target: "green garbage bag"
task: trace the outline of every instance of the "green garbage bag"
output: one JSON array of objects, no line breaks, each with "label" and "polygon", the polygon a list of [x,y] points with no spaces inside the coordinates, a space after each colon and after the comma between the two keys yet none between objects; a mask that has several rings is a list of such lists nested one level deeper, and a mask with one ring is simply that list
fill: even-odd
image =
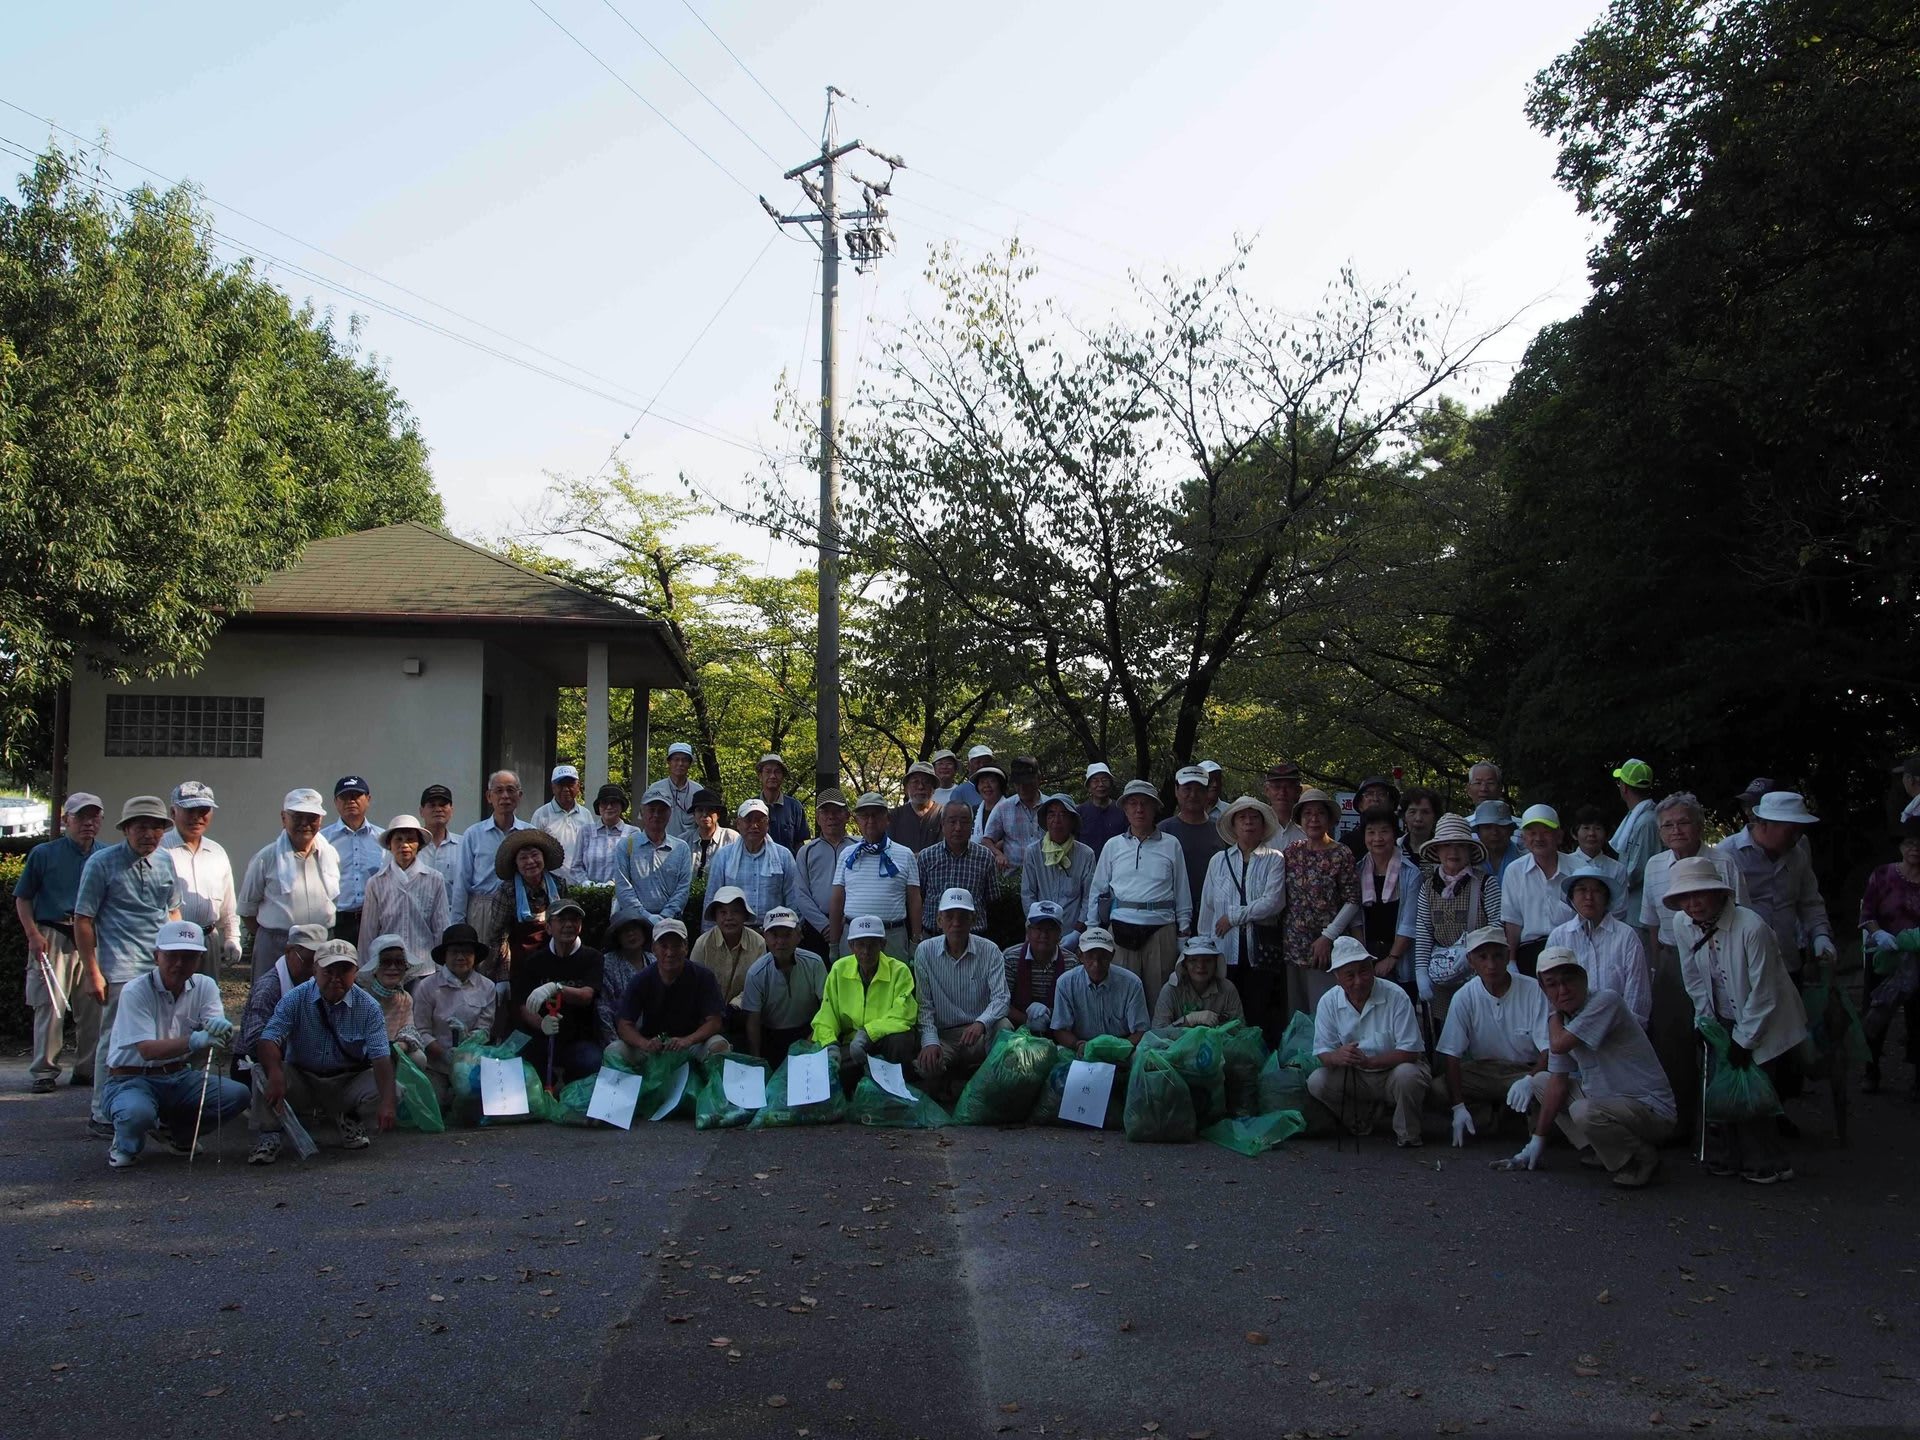
[{"label": "green garbage bag", "polygon": [[[1075,1057],[1062,1047],[1060,1057],[1048,1076],[1028,1120],[1030,1124],[1071,1124],[1078,1128],[1089,1128],[1072,1121],[1062,1122],[1059,1113],[1070,1069]],[[1087,1055],[1084,1059],[1115,1065],[1115,1072],[1101,1129],[1119,1130],[1123,1127],[1126,1086],[1129,1069],[1126,1058],[1133,1048],[1117,1037],[1104,1037],[1116,1040],[1125,1053],[1116,1064],[1111,1046],[1101,1055]]]},{"label": "green garbage bag", "polygon": [[1276,1051],[1267,1059],[1260,1072],[1257,1089],[1257,1113],[1266,1114],[1291,1110],[1302,1114],[1305,1121],[1304,1134],[1309,1138],[1324,1138],[1335,1134],[1339,1127],[1338,1117],[1326,1106],[1310,1094],[1307,1082],[1307,1073],[1294,1066],[1281,1064],[1281,1051]]},{"label": "green garbage bag", "polygon": [[697,1087],[694,1103],[694,1116],[697,1129],[737,1128],[751,1124],[756,1111],[736,1106],[726,1095],[724,1085],[725,1065],[730,1061],[765,1071],[765,1061],[758,1057],[730,1053],[703,1058],[697,1073],[689,1078],[689,1088]]},{"label": "green garbage bag", "polygon": [[1268,1054],[1263,1035],[1258,1027],[1249,1027],[1236,1019],[1217,1028],[1223,1059],[1225,1104],[1229,1117],[1249,1117],[1261,1113],[1258,1094],[1259,1074]]},{"label": "green garbage bag", "polygon": [[1197,1130],[1192,1094],[1185,1077],[1177,1069],[1166,1047],[1141,1045],[1136,1053],[1129,1079],[1123,1117],[1126,1139],[1138,1142],[1179,1143],[1194,1140]]},{"label": "green garbage bag", "polygon": [[391,1052],[394,1064],[397,1102],[397,1123],[400,1128],[429,1133],[443,1133],[446,1126],[431,1079],[407,1054],[397,1048]]},{"label": "green garbage bag", "polygon": [[868,1075],[860,1079],[848,1106],[848,1118],[861,1125],[882,1128],[927,1129],[943,1128],[953,1123],[946,1111],[916,1086],[906,1084],[912,1099],[906,1102],[881,1087]]},{"label": "green garbage bag", "polygon": [[[1134,1052],[1134,1045],[1126,1037],[1102,1035],[1086,1041],[1080,1058],[1090,1061],[1115,1064],[1123,1074],[1130,1067]],[[1115,1089],[1119,1091],[1125,1088],[1117,1079]]]},{"label": "green garbage bag", "polygon": [[1275,1148],[1307,1127],[1305,1119],[1300,1111],[1284,1110],[1251,1117],[1224,1119],[1202,1129],[1201,1138],[1243,1155],[1253,1157]]},{"label": "green garbage bag", "polygon": [[1277,1053],[1283,1066],[1291,1066],[1307,1074],[1321,1067],[1313,1042],[1314,1032],[1313,1017],[1303,1012],[1295,1012],[1285,1030]]},{"label": "green garbage bag", "polygon": [[1050,1040],[1022,1029],[997,1031],[987,1057],[963,1089],[952,1116],[953,1123],[963,1125],[1019,1124],[1026,1121],[1055,1063],[1058,1047]]},{"label": "green garbage bag", "polygon": [[531,1065],[522,1060],[523,1080],[527,1086],[529,1113],[525,1115],[491,1117],[483,1114],[480,1096],[480,1060],[485,1059],[511,1059],[520,1056],[532,1037],[516,1030],[498,1045],[487,1045],[478,1036],[470,1036],[454,1049],[451,1070],[454,1117],[458,1124],[487,1126],[521,1123],[554,1118],[558,1111],[558,1102],[544,1090],[541,1078]]},{"label": "green garbage bag", "polygon": [[799,1106],[789,1105],[787,1097],[789,1067],[794,1056],[819,1053],[822,1047],[811,1041],[795,1043],[789,1051],[788,1058],[767,1082],[767,1105],[753,1117],[750,1128],[774,1128],[835,1123],[846,1120],[847,1102],[836,1073],[829,1066],[829,1096],[827,1100]]},{"label": "green garbage bag", "polygon": [[1196,1122],[1203,1127],[1227,1115],[1224,1080],[1224,1057],[1217,1027],[1184,1027],[1167,1046],[1166,1053],[1191,1090]]},{"label": "green garbage bag", "polygon": [[1771,1080],[1757,1062],[1739,1068],[1727,1062],[1731,1038],[1723,1025],[1712,1019],[1696,1019],[1696,1029],[1709,1049],[1708,1076],[1704,1100],[1704,1115],[1709,1122],[1730,1123],[1767,1119],[1782,1113],[1782,1108]]}]

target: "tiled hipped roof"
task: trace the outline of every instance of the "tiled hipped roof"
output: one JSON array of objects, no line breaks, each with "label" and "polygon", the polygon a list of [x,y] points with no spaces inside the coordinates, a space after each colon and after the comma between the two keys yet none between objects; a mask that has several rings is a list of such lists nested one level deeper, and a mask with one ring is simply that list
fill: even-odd
[{"label": "tiled hipped roof", "polygon": [[405,615],[429,619],[570,623],[645,623],[645,616],[424,524],[406,523],[313,541],[290,567],[269,577],[253,591],[249,613],[253,618],[338,616],[343,618]]}]

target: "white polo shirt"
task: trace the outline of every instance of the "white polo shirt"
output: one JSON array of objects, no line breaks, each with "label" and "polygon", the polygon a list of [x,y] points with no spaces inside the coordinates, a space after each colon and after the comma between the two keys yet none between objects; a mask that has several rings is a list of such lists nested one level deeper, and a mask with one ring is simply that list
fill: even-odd
[{"label": "white polo shirt", "polygon": [[881,842],[896,873],[886,874],[879,855],[865,849],[865,841],[843,852],[836,858],[833,885],[845,891],[843,917],[848,920],[863,915],[875,915],[887,924],[896,924],[907,918],[906,888],[919,888],[918,860],[910,849],[889,838]]},{"label": "white polo shirt", "polygon": [[218,986],[210,976],[191,974],[178,999],[162,983],[157,968],[126,985],[119,998],[116,1017],[109,1042],[108,1067],[125,1068],[175,1063],[171,1060],[154,1062],[143,1057],[135,1047],[140,1042],[186,1038],[223,1013]]},{"label": "white polo shirt", "polygon": [[1315,1010],[1314,1053],[1327,1054],[1352,1040],[1368,1054],[1394,1050],[1417,1052],[1423,1049],[1414,1008],[1404,989],[1391,981],[1377,978],[1362,1010],[1356,1011],[1338,984],[1322,996]]},{"label": "white polo shirt", "polygon": [[1534,856],[1530,853],[1514,861],[1501,879],[1501,914],[1503,922],[1519,924],[1522,944],[1543,939],[1557,926],[1574,917],[1560,890],[1558,879],[1572,868],[1568,857],[1560,856],[1554,877],[1548,877],[1540,868]]}]

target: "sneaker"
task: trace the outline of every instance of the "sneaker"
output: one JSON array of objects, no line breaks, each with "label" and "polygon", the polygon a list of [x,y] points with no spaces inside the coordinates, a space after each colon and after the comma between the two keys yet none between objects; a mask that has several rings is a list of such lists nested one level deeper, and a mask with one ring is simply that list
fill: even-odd
[{"label": "sneaker", "polygon": [[249,1165],[269,1165],[275,1163],[279,1157],[283,1142],[281,1132],[261,1132],[257,1138],[254,1146],[247,1159]]},{"label": "sneaker", "polygon": [[57,1087],[57,1077],[49,1075],[34,1076],[31,1083],[31,1094],[44,1094],[53,1093]]},{"label": "sneaker", "polygon": [[345,1150],[359,1150],[368,1148],[370,1141],[365,1126],[358,1118],[348,1115],[341,1115],[337,1123],[341,1146]]},{"label": "sneaker", "polygon": [[90,1117],[87,1123],[87,1133],[90,1138],[112,1140],[115,1136],[114,1126],[109,1122]]},{"label": "sneaker", "polygon": [[134,1154],[122,1150],[115,1144],[109,1149],[107,1161],[110,1168],[119,1169],[128,1168],[135,1165],[138,1157]]},{"label": "sneaker", "polygon": [[1792,1180],[1795,1176],[1789,1167],[1761,1167],[1755,1169],[1742,1171],[1740,1177],[1743,1181],[1761,1185],[1768,1185]]}]

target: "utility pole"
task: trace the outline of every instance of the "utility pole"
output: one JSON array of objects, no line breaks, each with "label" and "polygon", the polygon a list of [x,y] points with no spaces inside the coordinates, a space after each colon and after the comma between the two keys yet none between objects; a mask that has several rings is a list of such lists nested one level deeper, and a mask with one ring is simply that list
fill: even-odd
[{"label": "utility pole", "polygon": [[[816,668],[816,793],[839,785],[840,753],[839,577],[840,566],[838,500],[840,458],[838,449],[839,385],[836,338],[842,239],[857,270],[863,273],[885,253],[889,242],[884,204],[894,175],[905,163],[856,140],[835,145],[834,101],[845,94],[829,85],[820,155],[785,173],[784,179],[797,182],[818,213],[785,215],[762,196],[759,203],[779,226],[797,225],[814,240],[821,252],[820,512],[818,526],[818,630]],[[874,182],[851,176],[862,187],[865,209],[841,213],[836,203],[836,173],[840,159],[859,150],[890,167],[886,181]]]}]

